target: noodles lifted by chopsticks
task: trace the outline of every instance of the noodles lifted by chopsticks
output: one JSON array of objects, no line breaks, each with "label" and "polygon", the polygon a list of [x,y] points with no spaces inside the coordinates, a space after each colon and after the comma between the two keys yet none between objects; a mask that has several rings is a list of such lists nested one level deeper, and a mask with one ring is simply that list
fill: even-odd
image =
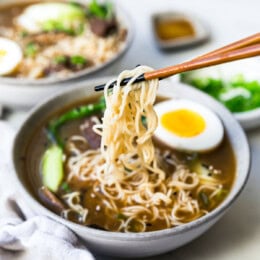
[{"label": "noodles lifted by chopsticks", "polygon": [[[106,106],[106,110],[104,114],[103,123],[101,126],[96,125],[96,128],[102,128],[102,136],[101,151],[106,161],[106,165],[105,174],[110,184],[125,179],[125,168],[128,171],[144,171],[148,172],[150,170],[154,172],[164,179],[164,174],[157,166],[157,162],[155,156],[155,150],[151,138],[157,126],[157,116],[153,108],[156,96],[158,85],[158,80],[154,80],[134,85],[131,84],[135,79],[136,75],[140,75],[143,71],[149,71],[152,69],[144,67],[138,67],[132,71],[125,71],[118,77],[116,86],[113,88],[112,92],[108,91],[109,82],[106,86],[105,92]],[[123,88],[119,85],[122,79],[129,76],[134,78]]]}]

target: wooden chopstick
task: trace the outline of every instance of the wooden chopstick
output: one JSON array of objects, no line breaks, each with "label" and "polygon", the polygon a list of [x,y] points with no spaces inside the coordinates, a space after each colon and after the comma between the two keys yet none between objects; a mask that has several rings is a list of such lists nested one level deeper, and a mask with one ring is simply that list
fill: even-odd
[{"label": "wooden chopstick", "polygon": [[[220,64],[237,60],[251,57],[260,55],[260,33],[256,34],[248,37],[215,50],[191,60],[183,63],[153,71],[145,73],[139,76],[135,81],[135,83],[139,82],[158,78],[160,80],[176,74],[202,68]],[[126,85],[132,78],[126,78],[121,81],[120,85]],[[95,91],[99,91],[104,90],[104,85],[100,85],[95,87]],[[108,88],[112,88],[115,83],[114,81]]]},{"label": "wooden chopstick", "polygon": [[250,36],[232,43],[220,48],[203,55],[199,56],[192,60],[194,60],[204,58],[218,54],[224,53],[238,49],[249,46],[255,44],[260,43],[260,33],[256,33],[256,34]]},{"label": "wooden chopstick", "polygon": [[157,78],[162,79],[163,79],[176,74],[193,70],[207,67],[220,64],[237,60],[256,56],[260,55],[260,44],[256,44],[256,45],[246,47],[232,51],[213,55],[208,57],[208,56],[204,57],[200,59],[196,59],[186,62],[173,66],[168,67],[161,69],[146,73],[144,75],[145,80],[149,80]]}]

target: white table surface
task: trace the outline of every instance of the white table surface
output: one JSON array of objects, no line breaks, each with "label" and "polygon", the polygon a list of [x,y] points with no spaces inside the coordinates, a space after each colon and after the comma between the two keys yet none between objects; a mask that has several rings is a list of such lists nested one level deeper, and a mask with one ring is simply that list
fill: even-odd
[{"label": "white table surface", "polygon": [[[132,15],[136,31],[134,42],[131,48],[124,58],[119,64],[115,64],[103,71],[101,76],[115,74],[124,69],[134,67],[138,64],[146,64],[151,66],[157,68],[177,63],[191,58],[199,54],[259,31],[260,25],[259,13],[260,9],[260,0],[220,0],[216,1],[202,0],[131,0],[122,1],[114,0],[119,3]],[[251,174],[247,185],[242,194],[227,214],[212,228],[204,235],[187,245],[181,248],[167,254],[150,258],[148,259],[157,259],[166,260],[170,259],[181,260],[192,259],[219,260],[227,259],[231,260],[260,259],[260,157],[260,128],[247,133],[250,142],[252,153],[252,165]],[[166,10],[177,10],[192,13],[201,18],[209,27],[212,33],[211,40],[207,43],[195,48],[172,52],[163,53],[157,49],[153,38],[150,19],[152,13]],[[14,127],[18,127],[27,113],[27,111],[14,111],[9,115],[8,120]],[[99,259],[116,259],[114,258],[96,257]]]}]

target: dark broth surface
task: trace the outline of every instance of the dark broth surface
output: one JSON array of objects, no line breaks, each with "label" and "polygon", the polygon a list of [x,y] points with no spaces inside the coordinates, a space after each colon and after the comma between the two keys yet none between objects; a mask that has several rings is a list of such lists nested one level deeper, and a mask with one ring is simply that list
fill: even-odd
[{"label": "dark broth surface", "polygon": [[[225,194],[223,194],[217,199],[210,201],[209,205],[203,205],[203,201],[199,201],[200,206],[206,210],[210,211],[217,207],[225,198],[230,190],[235,177],[235,173],[236,165],[233,151],[226,135],[224,139],[218,148],[213,151],[201,154],[190,154],[182,152],[179,152],[155,139],[153,140],[156,147],[163,151],[168,150],[178,158],[182,162],[191,167],[195,161],[199,161],[204,165],[209,166],[211,165],[222,172],[219,176],[223,184],[223,190],[225,190]],[[94,192],[96,186],[96,182],[81,182],[72,179],[69,183],[69,187],[70,191],[80,191],[81,205],[89,210],[87,222],[81,223],[77,214],[69,214],[67,218],[72,221],[85,225],[97,228],[113,231],[117,229],[120,222],[120,218],[124,218],[124,216],[119,214],[113,217],[106,215],[106,205],[103,203],[105,198],[103,194],[98,192]],[[40,200],[38,194],[38,189],[42,186],[41,177],[41,159],[45,150],[50,144],[46,136],[46,131],[43,125],[35,133],[27,149],[27,153],[25,163],[25,169],[30,177],[31,187],[36,197]],[[84,121],[84,119],[70,121],[60,128],[60,136],[66,141],[71,135],[82,135],[79,127]],[[166,228],[165,222],[159,219],[151,225],[148,222],[147,231],[160,230]],[[96,99],[90,99],[86,101],[72,106],[72,107],[76,107],[82,104],[92,103],[96,101]],[[61,199],[62,195],[67,194],[61,187],[56,195]],[[68,107],[51,117],[54,118],[67,111],[70,108]],[[132,232],[138,232],[138,223],[132,227]],[[186,218],[186,222],[192,221],[187,214]],[[167,174],[171,174],[172,170],[169,167]],[[118,202],[117,206],[120,207],[123,202]],[[68,173],[65,168],[65,177]]]}]

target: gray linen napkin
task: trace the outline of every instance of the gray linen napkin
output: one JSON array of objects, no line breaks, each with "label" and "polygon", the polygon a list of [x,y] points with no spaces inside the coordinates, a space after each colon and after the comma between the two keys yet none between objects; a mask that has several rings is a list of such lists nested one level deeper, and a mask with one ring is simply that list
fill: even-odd
[{"label": "gray linen napkin", "polygon": [[77,259],[91,260],[95,258],[92,255],[80,242],[76,235],[66,227],[47,217],[42,216],[38,216],[32,211],[29,208],[22,199],[16,189],[15,180],[12,176],[10,164],[11,146],[14,136],[14,130],[4,122],[0,120],[0,259],[35,259],[39,260],[44,259],[70,260]]}]

